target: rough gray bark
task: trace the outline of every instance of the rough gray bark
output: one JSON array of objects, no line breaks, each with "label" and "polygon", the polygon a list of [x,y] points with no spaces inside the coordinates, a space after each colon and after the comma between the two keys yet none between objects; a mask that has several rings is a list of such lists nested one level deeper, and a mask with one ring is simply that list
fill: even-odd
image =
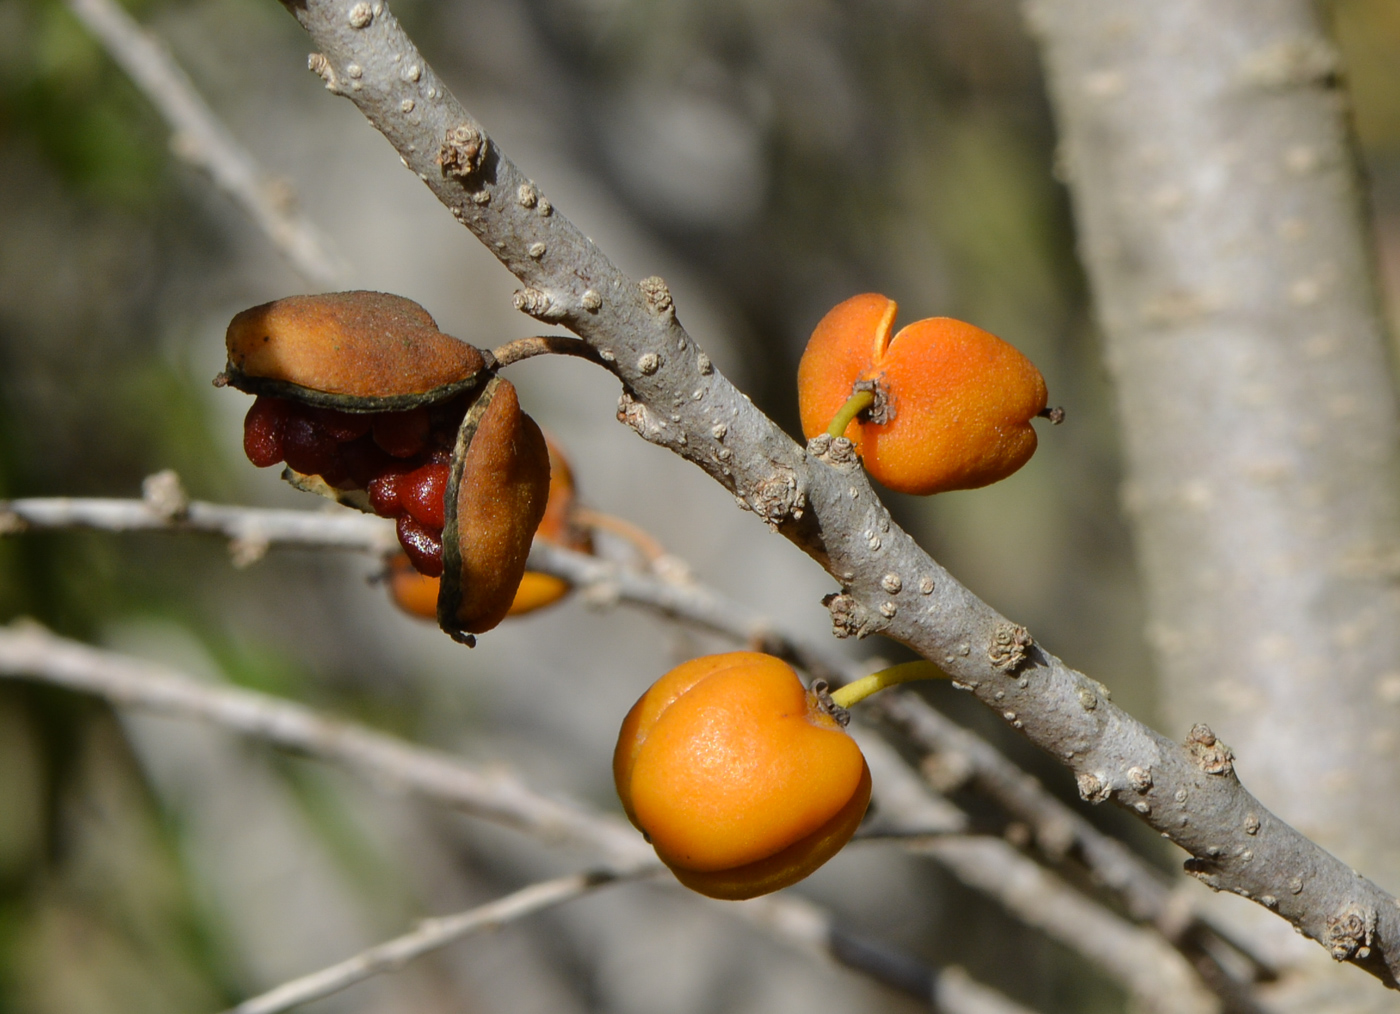
[{"label": "rough gray bark", "polygon": [[1230,750],[1203,727],[1194,728],[1183,749],[1111,704],[1106,689],[1041,650],[1024,630],[972,595],[899,528],[871,489],[848,441],[817,438],[804,449],[796,445],[721,375],[677,321],[670,295],[661,279],[628,280],[507,158],[437,79],[382,1],[284,0],[320,49],[309,62],[331,90],[350,98],[393,145],[409,169],[524,283],[515,305],[538,319],[567,326],[591,344],[624,386],[618,417],[645,438],[693,462],[734,493],[738,501],[826,567],[843,589],[829,600],[835,630],[844,637],[884,632],[934,661],[1014,728],[1073,768],[1083,797],[1096,802],[1114,799],[1193,854],[1193,869],[1208,883],[1255,899],[1331,950],[1394,987],[1400,971],[1400,907],[1394,898],[1268,812],[1235,779]]},{"label": "rough gray bark", "polygon": [[1081,242],[1117,388],[1128,475],[1124,496],[1147,589],[1154,646],[1169,718],[1179,731],[1205,717],[1233,745],[1257,794],[1305,834],[1392,888],[1400,884],[1400,603],[1395,583],[1400,511],[1400,428],[1334,54],[1307,0],[1178,0],[1172,3],[1036,0],[1028,14],[1043,44]]}]

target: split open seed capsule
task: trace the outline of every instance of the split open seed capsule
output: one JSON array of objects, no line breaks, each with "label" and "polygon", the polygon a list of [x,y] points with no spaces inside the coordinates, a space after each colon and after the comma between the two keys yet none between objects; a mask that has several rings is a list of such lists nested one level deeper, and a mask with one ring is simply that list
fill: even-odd
[{"label": "split open seed capsule", "polygon": [[522,575],[530,539],[544,511],[549,481],[549,459],[537,425],[521,411],[513,386],[493,374],[479,349],[441,332],[424,308],[402,297],[371,291],[284,298],[237,314],[227,332],[228,365],[219,382],[258,396],[245,421],[244,445],[248,458],[261,468],[285,462],[284,477],[294,485],[396,521],[399,540],[415,570],[442,579],[437,612],[441,627],[463,641],[495,625],[509,608]]},{"label": "split open seed capsule", "polygon": [[612,763],[617,791],[630,821],[647,835],[661,859],[687,887],[712,897],[735,900],[766,894],[805,878],[841,849],[859,827],[871,795],[870,774],[860,750],[816,692],[805,690],[792,668],[776,657],[754,652],[734,652],[693,659],[667,673],[640,698],[624,720]]},{"label": "split open seed capsule", "polygon": [[[593,546],[590,532],[576,521],[576,489],[571,468],[562,450],[549,434],[544,433],[550,466],[548,494],[544,515],[534,537],[577,552],[592,554]],[[436,621],[439,584],[438,578],[425,576],[413,568],[406,555],[399,553],[390,560],[386,577],[391,598],[405,613]],[[571,586],[563,578],[526,569],[506,615],[519,616],[554,604],[568,593]]]}]

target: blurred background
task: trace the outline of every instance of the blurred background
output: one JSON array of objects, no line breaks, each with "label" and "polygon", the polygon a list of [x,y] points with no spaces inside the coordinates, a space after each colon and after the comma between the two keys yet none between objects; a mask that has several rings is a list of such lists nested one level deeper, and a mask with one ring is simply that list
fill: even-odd
[{"label": "blurred background", "polygon": [[[794,369],[811,327],[834,303],[863,290],[895,297],[905,322],[936,314],[966,318],[1010,340],[1038,363],[1067,418],[1016,477],[985,490],[920,500],[888,494],[895,515],[960,579],[1073,665],[1106,682],[1129,712],[1159,726],[1129,543],[1119,515],[1116,435],[1035,51],[1012,0],[721,0],[399,0],[393,8],[439,73],[519,166],[633,278],[662,274],[691,333],[762,409],[797,434]],[[414,918],[476,904],[586,858],[378,792],[340,772],[178,721],[123,717],[86,698],[8,680],[0,684],[0,1013],[210,1012],[405,929]],[[59,0],[0,0],[0,496],[137,496],[143,475],[173,467],[200,499],[308,508],[313,505],[241,456],[242,394],[212,389],[228,319],[241,308],[310,289],[234,204],[170,152],[167,126]],[[62,532],[0,539],[0,619],[31,615],[57,632],[298,700],[524,775],[534,785],[616,809],[608,763],[619,719],[645,687],[678,661],[724,644],[623,608],[597,610],[577,599],[501,626],[470,652],[390,607],[371,560],[282,550],[238,570],[220,541]],[[515,280],[448,216],[359,113],[304,70],[308,40],[271,0],[143,0],[127,7],[164,40],[235,135],[286,184],[352,267],[347,286],[396,292],[422,302],[446,332],[487,347],[539,329],[510,307]],[[674,892],[628,884],[454,947],[410,968],[305,1008],[319,1012],[441,1011],[760,1012],[918,1009],[857,977],[810,961]],[[533,361],[511,369],[527,409],[565,445],[587,504],[643,525],[708,582],[809,638],[828,638],[827,576],[696,470],[614,423],[617,383],[581,361]],[[797,890],[837,910],[847,925],[939,965],[954,963],[1046,1014],[1124,1010],[1124,995],[1089,965],[894,845],[855,845]],[[1400,301],[1400,8],[1391,0],[1336,0],[1324,7],[1346,66],[1392,316]],[[946,687],[928,695],[1073,799],[1072,779]],[[1169,869],[1177,860],[1148,831],[1101,807],[1089,815]],[[899,646],[865,641],[839,650],[899,660]]]}]

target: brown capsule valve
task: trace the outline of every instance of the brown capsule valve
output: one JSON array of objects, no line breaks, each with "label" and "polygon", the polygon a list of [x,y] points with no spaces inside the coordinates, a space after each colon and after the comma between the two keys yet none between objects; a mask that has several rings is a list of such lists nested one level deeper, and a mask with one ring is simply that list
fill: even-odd
[{"label": "brown capsule valve", "polygon": [[550,473],[548,449],[538,425],[520,409],[515,389],[509,382],[493,375],[466,414],[454,449],[443,533],[443,569],[437,616],[441,627],[459,641],[496,626],[509,611],[522,578],[534,533],[543,519],[548,498]]}]

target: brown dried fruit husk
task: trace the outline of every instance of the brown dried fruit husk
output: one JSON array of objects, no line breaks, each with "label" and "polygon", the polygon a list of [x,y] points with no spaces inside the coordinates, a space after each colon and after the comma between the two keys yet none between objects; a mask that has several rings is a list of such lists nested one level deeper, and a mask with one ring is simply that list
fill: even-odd
[{"label": "brown dried fruit husk", "polygon": [[443,574],[438,604],[439,625],[456,639],[471,642],[470,635],[492,629],[507,615],[525,570],[533,536],[542,519],[548,497],[550,470],[548,451],[539,427],[520,408],[517,393],[509,382],[493,375],[468,411],[458,435],[449,482],[443,538]]},{"label": "brown dried fruit husk", "polygon": [[228,362],[224,378],[230,385],[250,393],[283,397],[309,404],[361,413],[404,410],[448,398],[478,383],[486,364],[480,350],[440,331],[432,317],[419,304],[400,296],[368,290],[289,297],[246,309],[235,316],[226,331]]}]

